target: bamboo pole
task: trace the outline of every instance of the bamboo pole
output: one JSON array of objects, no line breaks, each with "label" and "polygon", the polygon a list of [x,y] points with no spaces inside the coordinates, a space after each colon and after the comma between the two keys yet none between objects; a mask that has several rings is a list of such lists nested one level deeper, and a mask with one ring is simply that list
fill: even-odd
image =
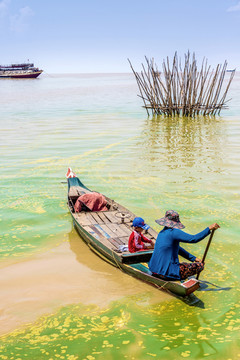
[{"label": "bamboo pole", "polygon": [[[203,59],[199,72],[194,52],[191,58],[189,50],[185,55],[183,67],[181,61],[176,51],[171,64],[168,56],[162,63],[162,71],[160,72],[153,58],[149,59],[145,56],[146,66],[142,63],[142,71],[139,73],[135,71],[129,59],[128,60],[137,82],[141,97],[149,117],[149,108],[153,114],[163,114],[169,116],[195,116],[202,113],[204,115],[212,115],[219,114],[222,108],[226,108],[226,98],[229,88],[234,76],[235,71],[232,72],[226,87],[225,91],[222,92],[227,65],[226,60],[222,67],[218,64],[215,70],[210,71],[211,67],[207,63],[207,59]],[[219,102],[221,92],[223,94]]]}]

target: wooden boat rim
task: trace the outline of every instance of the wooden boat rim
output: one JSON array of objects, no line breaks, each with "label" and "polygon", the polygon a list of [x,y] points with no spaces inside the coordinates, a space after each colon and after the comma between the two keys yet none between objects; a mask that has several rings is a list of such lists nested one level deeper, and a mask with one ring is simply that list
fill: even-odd
[{"label": "wooden boat rim", "polygon": [[[113,200],[105,196],[110,207],[107,211],[83,211],[79,213],[74,213],[74,201],[82,194],[93,192],[85,186],[78,178],[70,178],[68,181],[68,205],[73,221],[75,227],[82,238],[87,244],[91,250],[108,262],[131,275],[136,277],[159,288],[164,288],[178,295],[185,296],[196,290],[200,285],[198,280],[194,279],[192,281],[186,280],[185,282],[164,280],[154,276],[146,265],[151,257],[154,250],[150,249],[134,253],[126,252],[120,250],[120,245],[127,246],[129,236],[132,231],[131,225],[132,221],[136,215],[126,208]],[[147,236],[156,239],[158,233],[150,227],[147,231]],[[114,215],[118,213],[130,214],[123,219]]]}]

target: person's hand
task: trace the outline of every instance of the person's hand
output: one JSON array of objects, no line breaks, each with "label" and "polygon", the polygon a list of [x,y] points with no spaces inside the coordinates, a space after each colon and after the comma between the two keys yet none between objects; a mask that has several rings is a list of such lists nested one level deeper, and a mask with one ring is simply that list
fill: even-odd
[{"label": "person's hand", "polygon": [[196,262],[202,262],[202,260],[201,259],[196,257],[197,258],[193,261]]},{"label": "person's hand", "polygon": [[215,223],[209,226],[210,231],[211,230],[215,230],[221,227],[216,223]]}]

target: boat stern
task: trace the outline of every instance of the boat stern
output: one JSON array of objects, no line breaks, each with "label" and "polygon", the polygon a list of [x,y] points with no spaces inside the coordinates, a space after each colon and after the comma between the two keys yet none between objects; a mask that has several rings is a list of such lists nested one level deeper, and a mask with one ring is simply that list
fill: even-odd
[{"label": "boat stern", "polygon": [[181,284],[186,290],[186,295],[188,295],[192,293],[200,287],[200,283],[197,279],[193,278],[192,278],[188,280],[187,280]]}]

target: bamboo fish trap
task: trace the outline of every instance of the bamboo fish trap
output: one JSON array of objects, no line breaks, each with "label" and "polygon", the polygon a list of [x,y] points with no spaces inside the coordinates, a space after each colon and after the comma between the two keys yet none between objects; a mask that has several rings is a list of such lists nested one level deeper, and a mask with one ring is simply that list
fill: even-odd
[{"label": "bamboo fish trap", "polygon": [[224,81],[225,76],[227,69],[227,61],[222,65],[218,64],[215,70],[211,70],[211,66],[208,65],[208,60],[204,58],[200,70],[198,70],[195,53],[191,56],[189,50],[185,57],[183,67],[176,51],[171,65],[169,58],[163,61],[161,73],[153,59],[149,59],[145,56],[146,65],[142,64],[142,72],[135,71],[129,59],[130,66],[135,76],[137,82],[141,97],[144,103],[144,107],[149,115],[149,109],[153,115],[178,116],[186,116],[193,117],[197,115],[218,115],[223,108],[227,108],[226,103],[232,99],[226,100],[228,90],[235,74],[235,70],[231,71],[230,77],[228,81]]}]

